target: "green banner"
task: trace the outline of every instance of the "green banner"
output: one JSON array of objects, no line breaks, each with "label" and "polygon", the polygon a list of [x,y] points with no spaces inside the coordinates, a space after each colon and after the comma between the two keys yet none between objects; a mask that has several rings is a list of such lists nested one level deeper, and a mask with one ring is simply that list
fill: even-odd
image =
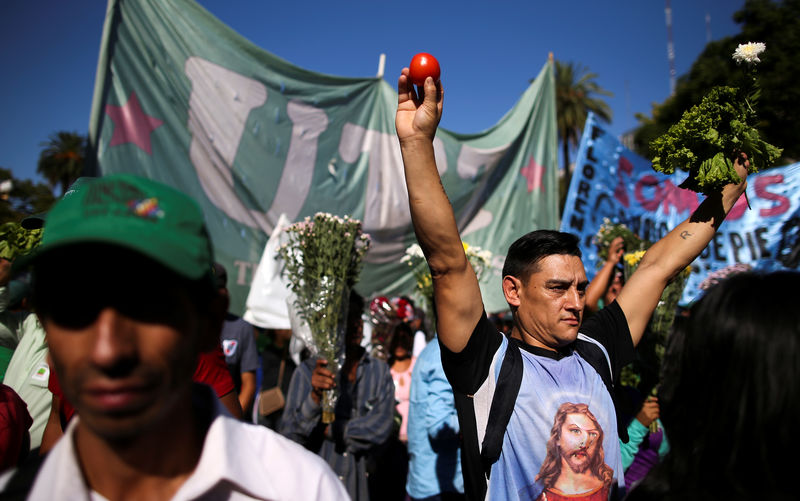
[{"label": "green banner", "polygon": [[[373,241],[358,288],[363,295],[412,293],[414,284],[406,264],[399,262],[408,246],[414,243],[400,153],[394,129],[396,89],[380,78],[345,78],[316,73],[294,66],[247,41],[191,0],[109,0],[90,123],[90,139],[96,161],[95,175],[126,172],[153,178],[177,188],[194,198],[203,208],[217,258],[228,270],[233,312],[242,314],[247,293],[268,237],[282,213],[292,222],[320,211],[360,218]],[[436,161],[465,242],[490,250],[494,255],[494,269],[484,277],[482,285],[487,312],[505,310],[499,278],[506,247],[521,234],[537,228],[558,228],[557,136],[553,66],[549,61],[518,102],[494,127],[478,134],[462,135],[440,129],[435,140]]]}]

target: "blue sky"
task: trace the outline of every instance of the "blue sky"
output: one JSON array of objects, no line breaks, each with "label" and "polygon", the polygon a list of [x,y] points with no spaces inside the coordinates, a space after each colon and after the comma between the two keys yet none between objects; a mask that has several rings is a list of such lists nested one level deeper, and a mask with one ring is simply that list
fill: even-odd
[{"label": "blue sky", "polygon": [[[597,82],[615,95],[607,100],[615,114],[608,129],[617,136],[637,126],[635,113],[649,113],[653,102],[661,102],[669,95],[669,71],[664,0],[564,1],[523,0],[410,2],[385,2],[380,0],[267,2],[263,0],[200,0],[201,5],[258,46],[297,65],[313,71],[349,77],[371,77],[377,73],[380,53],[386,54],[385,79],[393,86],[400,71],[416,52],[429,52],[439,59],[445,93],[445,112],[440,126],[461,133],[477,133],[494,125],[514,104],[552,52],[557,60],[579,62],[598,75]],[[0,167],[10,168],[17,178],[40,180],[35,171],[41,145],[49,135],[62,129],[87,134],[97,61],[106,4],[103,0],[3,0],[0,9]],[[675,62],[678,75],[685,73],[707,42],[740,32],[739,26],[732,21],[732,14],[743,6],[745,0],[671,0]]]}]

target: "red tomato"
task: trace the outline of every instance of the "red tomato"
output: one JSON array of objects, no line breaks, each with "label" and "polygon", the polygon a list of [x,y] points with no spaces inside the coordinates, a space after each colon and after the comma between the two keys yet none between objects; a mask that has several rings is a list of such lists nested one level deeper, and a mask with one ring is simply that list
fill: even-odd
[{"label": "red tomato", "polygon": [[427,53],[418,53],[413,57],[409,66],[409,76],[413,84],[420,86],[424,84],[426,77],[431,76],[436,81],[438,81],[440,77],[440,67],[438,61],[431,55]]}]

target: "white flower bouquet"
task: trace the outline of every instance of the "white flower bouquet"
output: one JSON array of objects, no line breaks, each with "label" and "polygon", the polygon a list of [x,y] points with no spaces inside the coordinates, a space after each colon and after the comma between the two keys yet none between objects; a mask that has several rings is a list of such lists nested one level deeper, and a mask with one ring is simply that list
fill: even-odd
[{"label": "white flower bouquet", "polygon": [[[405,262],[411,268],[415,278],[415,295],[420,299],[426,314],[432,319],[435,326],[435,312],[433,306],[433,284],[430,271],[421,248],[416,242],[407,248],[401,262]],[[462,241],[463,248],[467,258],[476,274],[479,281],[484,272],[491,267],[492,253],[477,246],[472,246]]]},{"label": "white flower bouquet", "polygon": [[649,246],[649,242],[644,241],[640,238],[624,224],[620,223],[613,223],[610,219],[606,217],[597,232],[592,238],[592,242],[597,246],[599,259],[597,265],[600,268],[608,257],[608,252],[611,242],[617,237],[622,237],[624,241],[624,248],[629,252],[641,250]]},{"label": "white flower bouquet", "polygon": [[[363,258],[369,247],[370,241],[369,236],[362,232],[362,222],[347,216],[341,217],[327,213],[317,213],[313,218],[307,217],[285,229],[288,240],[278,248],[277,255],[283,261],[283,271],[294,297],[292,304],[296,313],[309,327],[308,339],[302,339],[313,355],[323,358],[328,361],[328,368],[337,373],[344,362],[344,326],[347,314],[346,310],[350,290],[358,280]],[[323,393],[323,423],[333,422],[337,394],[332,389]],[[302,328],[297,334],[302,336]]]}]

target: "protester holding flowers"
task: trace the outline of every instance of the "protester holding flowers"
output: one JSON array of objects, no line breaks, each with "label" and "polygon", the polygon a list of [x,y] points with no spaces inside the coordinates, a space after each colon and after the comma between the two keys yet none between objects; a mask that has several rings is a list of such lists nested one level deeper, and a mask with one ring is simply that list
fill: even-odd
[{"label": "protester holding flowers", "polygon": [[299,365],[292,375],[280,428],[281,433],[323,457],[338,475],[353,500],[369,500],[367,454],[387,439],[391,431],[394,405],[394,386],[388,365],[383,361],[371,357],[362,346],[364,301],[352,288],[358,280],[362,258],[369,245],[369,236],[362,232],[361,222],[348,216],[342,217],[327,213],[318,213],[287,228],[288,242],[278,249],[294,297],[291,305],[304,326],[293,331],[307,344],[312,356]]},{"label": "protester holding flowers", "polygon": [[[747,166],[744,155],[730,152],[738,180],[710,193],[691,216],[650,248],[616,299],[582,325],[587,280],[575,236],[548,230],[537,230],[520,237],[508,250],[502,275],[502,289],[515,319],[510,338],[505,338],[488,321],[475,273],[465,256],[453,212],[439,178],[432,144],[443,107],[442,85],[430,78],[415,90],[404,67],[399,79],[396,128],[401,148],[413,227],[431,271],[443,366],[454,391],[464,443],[462,459],[466,492],[470,499],[559,498],[620,498],[625,489],[612,390],[613,380],[632,355],[666,284],[703,250],[746,187]],[[488,450],[477,437],[493,438],[484,432],[493,427],[489,416],[496,401],[499,407],[509,398],[514,408],[502,430],[499,450]],[[509,373],[520,372],[516,387],[501,369],[509,356]],[[558,435],[565,440],[550,440]],[[545,457],[553,459],[545,466]]]},{"label": "protester holding flowers", "polygon": [[[387,440],[392,429],[394,404],[394,385],[388,365],[383,361],[372,358],[361,345],[363,323],[361,317],[364,304],[360,296],[353,291],[350,296],[345,343],[345,359],[341,371],[332,371],[326,359],[312,357],[301,363],[292,376],[281,425],[280,432],[325,459],[343,483],[352,500],[369,500],[369,493],[366,466],[368,453]],[[339,396],[335,409],[335,419],[329,424],[322,421],[322,393],[338,387]]]}]

